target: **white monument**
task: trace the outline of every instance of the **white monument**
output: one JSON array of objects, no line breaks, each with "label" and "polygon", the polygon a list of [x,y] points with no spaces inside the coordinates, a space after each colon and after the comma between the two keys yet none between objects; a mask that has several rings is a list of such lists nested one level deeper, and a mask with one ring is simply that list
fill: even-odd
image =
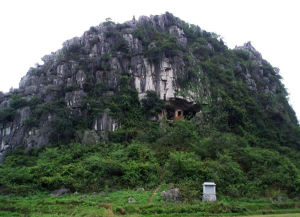
[{"label": "white monument", "polygon": [[203,194],[202,201],[216,201],[217,197],[216,199],[216,184],[213,182],[204,182],[203,185]]}]

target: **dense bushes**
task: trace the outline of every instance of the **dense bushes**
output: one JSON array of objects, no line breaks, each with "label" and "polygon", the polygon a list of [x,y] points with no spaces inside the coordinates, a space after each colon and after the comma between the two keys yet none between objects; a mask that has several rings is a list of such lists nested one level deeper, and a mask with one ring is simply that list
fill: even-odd
[{"label": "dense bushes", "polygon": [[[139,132],[128,141],[120,139],[121,144],[111,142],[107,143],[101,143],[89,146],[78,144],[61,145],[56,147],[50,147],[27,153],[19,150],[8,156],[5,163],[0,166],[0,189],[2,193],[24,193],[39,190],[53,190],[63,185],[74,191],[98,191],[108,188],[134,188],[138,186],[152,188],[158,184],[161,180],[167,183],[172,183],[181,189],[183,200],[198,199],[202,194],[202,182],[207,181],[213,181],[217,183],[219,195],[226,195],[232,197],[255,197],[280,195],[294,197],[300,194],[299,163],[291,157],[287,159],[286,155],[293,156],[293,151],[287,148],[284,155],[272,150],[249,146],[247,138],[230,133],[224,133],[216,131],[199,131],[196,124],[188,121],[179,121],[170,126],[151,123],[145,125],[142,133]],[[158,136],[151,137],[155,129]]]},{"label": "dense bushes", "polygon": [[172,152],[166,164],[166,170],[168,174],[166,174],[167,177],[170,182],[179,182],[188,178],[189,179],[197,182],[201,182],[204,178],[205,174],[204,169],[204,164],[201,160],[200,156],[199,156],[192,152]]},{"label": "dense bushes", "polygon": [[13,94],[10,99],[9,104],[11,106],[1,109],[0,114],[0,123],[4,123],[12,122],[17,114],[18,113],[17,110],[26,106],[27,106],[27,102],[21,95]]},{"label": "dense bushes", "polygon": [[0,113],[0,121],[1,123],[5,123],[13,121],[14,118],[17,113],[15,109],[11,108],[5,108],[1,110]]},{"label": "dense bushes", "polygon": [[146,24],[142,26],[139,26],[135,31],[134,29],[133,35],[137,38],[141,40],[143,44],[146,48],[144,55],[146,56],[151,63],[158,63],[162,58],[164,56],[171,58],[179,54],[181,49],[185,49],[177,43],[177,40],[175,36],[165,32],[156,29],[150,24]]},{"label": "dense bushes", "polygon": [[164,109],[165,103],[164,101],[160,99],[155,91],[147,91],[146,96],[145,98],[141,100],[142,105],[144,112],[148,115],[146,116],[151,117],[155,116]]},{"label": "dense bushes", "polygon": [[11,96],[10,102],[10,106],[15,109],[18,109],[26,106],[27,105],[27,101],[23,98],[22,97],[21,95],[17,95],[15,94]]},{"label": "dense bushes", "polygon": [[132,144],[126,147],[117,144],[109,146],[103,144],[99,144],[91,146],[86,146],[79,144],[71,144],[66,146],[47,148],[42,150],[35,156],[29,156],[19,151],[6,159],[6,163],[0,167],[0,187],[2,192],[20,193],[23,191],[52,190],[58,188],[63,185],[75,191],[99,191],[107,186],[113,188],[143,186],[154,187],[159,182],[158,165],[151,151],[146,146],[138,144]]}]

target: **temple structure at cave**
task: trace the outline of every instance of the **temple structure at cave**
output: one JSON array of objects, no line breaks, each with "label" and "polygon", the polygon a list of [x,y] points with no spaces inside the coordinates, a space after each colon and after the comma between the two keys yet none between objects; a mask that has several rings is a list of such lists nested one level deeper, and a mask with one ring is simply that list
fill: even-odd
[{"label": "temple structure at cave", "polygon": [[180,98],[170,98],[170,99],[166,101],[166,106],[164,110],[162,112],[160,116],[160,119],[164,119],[168,121],[175,121],[179,120],[190,119],[196,115],[196,113],[200,111],[201,110],[201,106],[198,104],[193,103],[195,102],[190,102],[184,99]]}]

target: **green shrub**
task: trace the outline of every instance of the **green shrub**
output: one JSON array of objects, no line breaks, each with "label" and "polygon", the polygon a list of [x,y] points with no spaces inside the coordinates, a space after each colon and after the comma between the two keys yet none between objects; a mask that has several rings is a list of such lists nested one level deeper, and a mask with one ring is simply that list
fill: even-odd
[{"label": "green shrub", "polygon": [[250,58],[250,53],[248,51],[242,50],[234,50],[235,54],[239,57],[246,61]]},{"label": "green shrub", "polygon": [[12,122],[17,113],[15,109],[11,108],[3,108],[0,112],[0,123],[5,123]]},{"label": "green shrub", "polygon": [[199,135],[199,131],[197,131],[197,126],[192,122],[185,120],[178,120],[172,125],[168,128],[166,129],[167,133],[163,136],[157,140],[157,143],[162,146],[173,147],[179,150],[191,150],[191,147],[200,139]]},{"label": "green shrub", "polygon": [[233,160],[230,156],[226,155],[220,155],[216,161],[208,161],[205,163],[205,167],[208,168],[207,179],[213,181],[217,184],[219,193],[233,197],[239,197],[243,195],[246,190],[247,192],[247,188],[244,183],[246,183],[247,178],[239,164]]},{"label": "green shrub", "polygon": [[143,109],[147,115],[148,116],[150,117],[155,116],[164,109],[165,103],[164,101],[160,99],[155,91],[147,91],[146,93],[146,97],[143,99],[141,101]]},{"label": "green shrub", "polygon": [[10,106],[14,109],[18,109],[26,106],[27,104],[27,102],[22,96],[15,94],[11,96],[10,101]]},{"label": "green shrub", "polygon": [[170,153],[170,157],[167,162],[166,165],[166,171],[168,171],[167,178],[168,181],[177,183],[181,181],[182,180],[188,179],[201,182],[203,179],[204,181],[204,175],[202,171],[203,169],[203,164],[200,157],[195,154],[196,153],[182,152],[172,152],[174,153]]},{"label": "green shrub", "polygon": [[38,120],[35,118],[26,118],[23,122],[23,124],[29,128],[36,127],[38,123]]}]

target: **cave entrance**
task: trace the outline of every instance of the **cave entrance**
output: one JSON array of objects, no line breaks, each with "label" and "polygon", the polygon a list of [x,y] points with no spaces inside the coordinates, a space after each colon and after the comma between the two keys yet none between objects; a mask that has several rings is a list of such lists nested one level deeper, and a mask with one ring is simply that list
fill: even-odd
[{"label": "cave entrance", "polygon": [[197,112],[199,112],[201,109],[200,105],[192,102],[188,102],[187,100],[179,98],[170,98],[166,103],[166,108],[164,112],[164,117],[167,121],[171,122],[179,120],[185,120],[183,119],[189,120],[195,116]]},{"label": "cave entrance", "polygon": [[174,121],[179,120],[183,120],[184,118],[184,114],[182,110],[180,109],[176,109],[175,112]]}]

